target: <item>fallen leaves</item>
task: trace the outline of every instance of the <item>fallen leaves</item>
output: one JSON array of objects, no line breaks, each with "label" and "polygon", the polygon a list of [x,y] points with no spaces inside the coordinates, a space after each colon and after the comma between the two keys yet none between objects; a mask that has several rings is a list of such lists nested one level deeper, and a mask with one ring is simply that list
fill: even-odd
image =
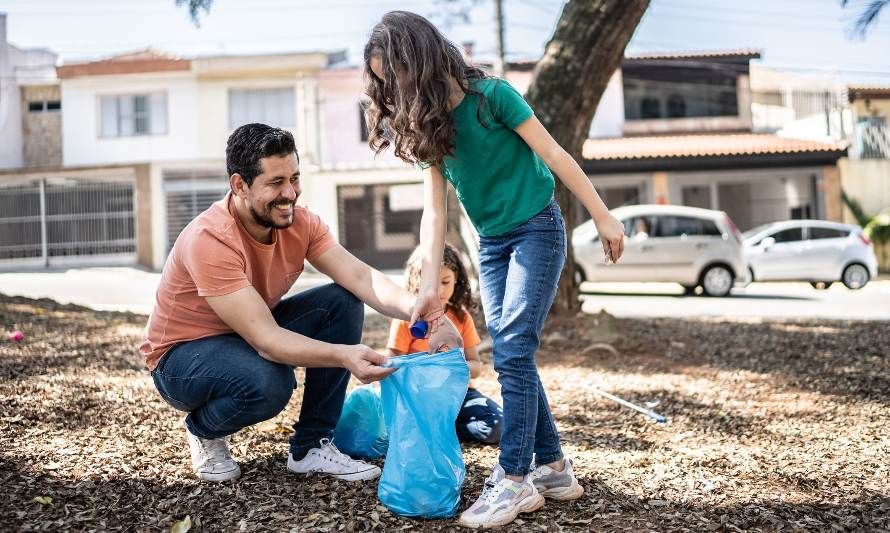
[{"label": "fallen leaves", "polygon": [[[604,313],[550,321],[537,361],[568,457],[572,457],[586,496],[574,502],[552,502],[503,531],[623,531],[878,530],[890,528],[890,439],[885,422],[890,416],[890,328],[879,322],[675,320],[618,320]],[[28,334],[25,343],[0,342],[0,482],[0,525],[11,530],[194,531],[456,531],[455,520],[426,521],[397,517],[378,504],[375,484],[291,475],[285,468],[288,433],[300,410],[300,387],[284,413],[233,436],[232,449],[244,472],[238,481],[219,484],[201,483],[191,475],[180,414],[159,398],[135,348],[146,317],[123,313],[104,313],[48,301],[0,296],[0,326],[20,328]],[[467,480],[462,491],[464,505],[475,500],[499,453],[495,447],[465,446]],[[655,402],[671,423],[661,426],[590,392],[599,387],[639,404]],[[368,315],[363,343],[382,348],[389,330],[386,319]],[[483,392],[499,399],[497,376],[489,370],[476,382]]]}]

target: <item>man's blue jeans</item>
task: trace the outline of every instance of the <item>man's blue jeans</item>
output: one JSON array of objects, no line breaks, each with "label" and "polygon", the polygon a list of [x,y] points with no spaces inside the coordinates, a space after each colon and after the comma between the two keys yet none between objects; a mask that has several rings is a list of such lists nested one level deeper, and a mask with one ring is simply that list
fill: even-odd
[{"label": "man's blue jeans", "polygon": [[[242,338],[235,334],[225,334],[182,343],[175,346],[166,353],[152,373],[155,385],[163,398],[177,409],[188,412],[185,424],[193,434],[206,439],[220,438],[234,433],[246,427],[274,417],[286,407],[296,385],[293,367],[265,360]],[[281,327],[323,342],[343,344],[358,344],[361,340],[364,315],[363,303],[339,285],[331,284],[302,292],[281,301],[271,313]],[[330,438],[341,413],[350,373],[342,368],[307,368],[299,420],[293,425],[294,433],[290,440],[290,451],[298,461],[323,438]]]},{"label": "man's blue jeans", "polygon": [[533,452],[538,465],[558,461],[563,457],[558,434],[536,366],[535,355],[540,343],[540,333],[554,299],[560,274],[566,258],[566,240],[565,227],[558,204],[553,200],[546,208],[523,224],[499,237],[480,237],[480,291],[488,329],[493,341],[493,361],[502,390],[504,421],[499,462],[508,475],[523,476],[529,472]]}]

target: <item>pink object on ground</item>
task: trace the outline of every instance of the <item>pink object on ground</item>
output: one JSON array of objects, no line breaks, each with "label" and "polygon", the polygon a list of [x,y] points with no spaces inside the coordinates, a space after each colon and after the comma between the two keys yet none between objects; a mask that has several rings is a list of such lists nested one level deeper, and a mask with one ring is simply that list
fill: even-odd
[{"label": "pink object on ground", "polygon": [[23,341],[25,337],[23,332],[19,330],[16,330],[9,335],[10,340],[15,342],[19,342]]}]

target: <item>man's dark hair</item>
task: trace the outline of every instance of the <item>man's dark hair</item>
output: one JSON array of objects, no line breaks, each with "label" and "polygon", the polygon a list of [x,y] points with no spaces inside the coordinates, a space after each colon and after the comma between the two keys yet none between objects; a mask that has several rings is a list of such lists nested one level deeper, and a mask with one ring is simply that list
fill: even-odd
[{"label": "man's dark hair", "polygon": [[260,159],[273,156],[286,156],[292,153],[299,159],[293,136],[289,131],[259,123],[250,123],[238,127],[228,138],[226,150],[226,162],[228,175],[239,174],[246,183],[251,186],[255,177],[262,173]]}]

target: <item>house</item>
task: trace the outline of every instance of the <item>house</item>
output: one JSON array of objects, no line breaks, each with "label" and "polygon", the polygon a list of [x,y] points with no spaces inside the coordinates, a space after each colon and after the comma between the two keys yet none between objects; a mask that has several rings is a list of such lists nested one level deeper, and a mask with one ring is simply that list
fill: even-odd
[{"label": "house", "polygon": [[[795,107],[773,106],[786,110],[777,122],[775,113],[760,121],[764,105],[755,104],[750,60],[761,57],[756,50],[652,54],[628,56],[611,81],[593,123],[591,139],[585,142],[583,167],[610,207],[631,203],[672,203],[726,211],[742,230],[771,221],[790,218],[814,218],[841,219],[840,181],[837,161],[846,154],[846,146],[823,131],[805,138],[788,136],[781,129],[810,116],[797,117]],[[623,109],[623,115],[615,117],[614,109]]]},{"label": "house", "polygon": [[61,106],[58,82],[55,74],[56,54],[46,49],[24,49],[7,42],[7,16],[0,12],[0,141],[0,169],[53,165],[61,164],[61,120],[60,116]]},{"label": "house", "polygon": [[[160,270],[176,237],[189,221],[229,190],[224,151],[227,137],[237,125],[257,120],[285,128],[294,133],[303,163],[309,168],[316,166],[321,147],[318,99],[318,73],[343,56],[324,52],[261,55],[182,58],[151,49],[95,61],[64,65],[57,68],[61,109],[60,156],[54,165],[32,168],[21,166],[0,172],[0,198],[19,206],[19,237],[4,236],[0,243],[0,263],[16,266],[97,263],[137,264]],[[5,210],[0,216],[0,228],[14,224]]]},{"label": "house", "polygon": [[[847,196],[857,201],[867,215],[871,216],[890,209],[890,123],[890,86],[850,86],[847,92],[852,114],[852,121],[854,125],[850,131],[851,146],[850,157],[840,162],[842,188]],[[875,242],[875,249],[881,270],[890,270],[890,243],[882,242]],[[844,221],[851,223],[858,223],[850,209],[844,209]]]},{"label": "house", "polygon": [[[59,265],[68,262],[126,263],[160,270],[175,239],[188,222],[228,190],[223,151],[227,137],[237,125],[257,120],[289,129],[295,135],[304,175],[301,203],[319,213],[345,247],[377,268],[400,268],[418,241],[422,196],[421,173],[388,153],[374,155],[367,146],[361,68],[344,64],[343,53],[314,52],[266,55],[183,58],[152,49],[95,61],[58,66],[60,154],[45,166],[0,171],[0,198],[20,207],[14,218],[0,213],[0,228],[19,228],[0,239],[0,265]],[[841,220],[839,161],[847,152],[838,131],[852,130],[850,110],[823,105],[823,94],[805,85],[794,89],[752,69],[750,61],[760,56],[756,50],[628,56],[610,80],[590,129],[582,166],[610,207],[634,203],[674,203],[726,210],[743,230],[771,220],[808,217]],[[522,92],[530,84],[534,62],[510,63],[506,78]],[[451,238],[472,239],[468,221],[452,208]]]}]

